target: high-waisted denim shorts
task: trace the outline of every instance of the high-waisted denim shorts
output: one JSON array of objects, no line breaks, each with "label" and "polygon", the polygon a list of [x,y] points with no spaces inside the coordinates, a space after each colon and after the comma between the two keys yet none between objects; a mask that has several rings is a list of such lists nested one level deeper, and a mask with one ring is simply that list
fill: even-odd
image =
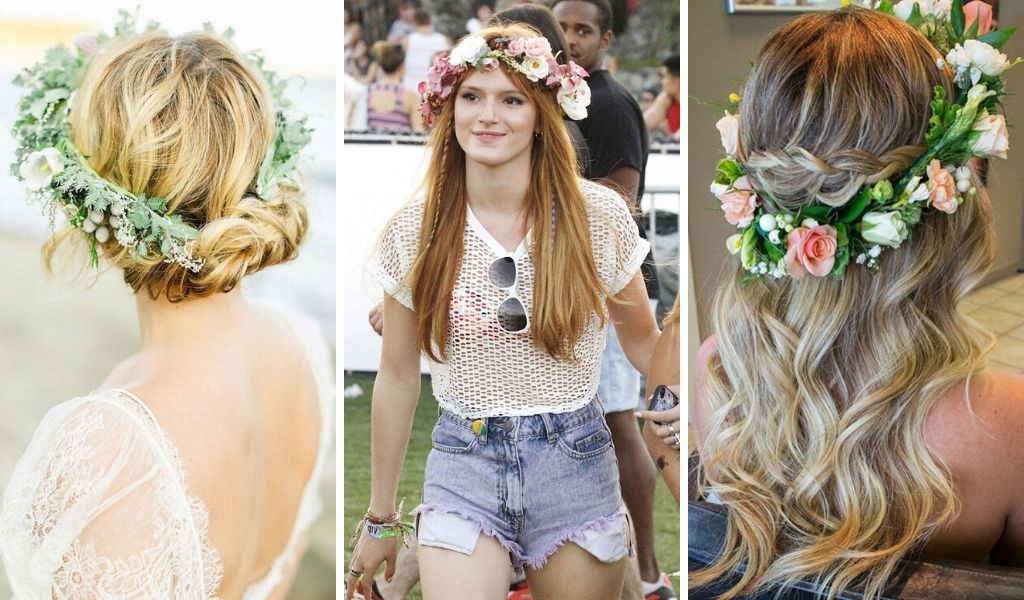
[{"label": "high-waisted denim shorts", "polygon": [[496,538],[509,552],[514,567],[541,568],[549,557],[566,542],[573,541],[604,562],[616,562],[631,550],[628,523],[622,506],[616,457],[602,407],[596,399],[584,407],[572,412],[482,419],[487,427],[474,434],[474,421],[443,410],[432,433],[432,449],[427,460],[422,502],[415,510],[418,516],[420,544],[450,549],[471,554],[480,533]]}]

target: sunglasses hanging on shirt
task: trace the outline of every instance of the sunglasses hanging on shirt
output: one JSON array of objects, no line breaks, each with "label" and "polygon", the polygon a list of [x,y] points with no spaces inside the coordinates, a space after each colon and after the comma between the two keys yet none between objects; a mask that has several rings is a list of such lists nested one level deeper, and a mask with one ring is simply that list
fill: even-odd
[{"label": "sunglasses hanging on shirt", "polygon": [[491,283],[500,289],[509,291],[510,295],[507,299],[500,303],[497,309],[497,315],[499,326],[508,333],[524,333],[529,327],[529,319],[524,305],[517,295],[516,285],[518,278],[518,269],[515,260],[510,256],[500,257],[493,261],[488,269],[488,277]]}]

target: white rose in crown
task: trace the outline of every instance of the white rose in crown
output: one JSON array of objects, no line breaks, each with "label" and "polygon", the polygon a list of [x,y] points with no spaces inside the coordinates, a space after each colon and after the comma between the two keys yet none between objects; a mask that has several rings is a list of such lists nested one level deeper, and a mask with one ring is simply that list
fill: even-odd
[{"label": "white rose in crown", "polygon": [[536,57],[528,56],[521,64],[525,74],[531,81],[536,82],[543,78],[547,77],[549,70],[549,66],[547,60],[541,57]]},{"label": "white rose in crown", "polygon": [[456,66],[460,66],[466,63],[475,64],[478,59],[487,52],[488,48],[486,40],[479,36],[468,36],[452,49],[448,59],[449,64]]},{"label": "white rose in crown", "polygon": [[958,81],[962,84],[969,78],[971,84],[977,84],[982,74],[989,76],[998,76],[1011,66],[1007,56],[988,44],[977,40],[966,40],[962,46],[958,44],[947,53],[946,60],[956,71]]},{"label": "white rose in crown", "polygon": [[55,148],[51,147],[38,151],[32,152],[19,167],[19,174],[31,191],[37,191],[47,186],[51,183],[53,176],[63,171],[64,165],[63,155]]},{"label": "white rose in crown", "polygon": [[737,116],[727,113],[715,124],[721,136],[721,142],[727,154],[735,156],[737,150],[739,121]]},{"label": "white rose in crown", "polygon": [[980,132],[980,136],[972,147],[972,151],[975,155],[983,157],[998,157],[1006,160],[1006,152],[1009,147],[1007,128],[1004,115],[984,115],[977,121],[973,129]]},{"label": "white rose in crown", "polygon": [[888,246],[896,248],[908,237],[908,229],[906,223],[901,220],[899,212],[893,211],[884,213],[870,212],[863,216],[861,227],[861,236],[869,243]]}]

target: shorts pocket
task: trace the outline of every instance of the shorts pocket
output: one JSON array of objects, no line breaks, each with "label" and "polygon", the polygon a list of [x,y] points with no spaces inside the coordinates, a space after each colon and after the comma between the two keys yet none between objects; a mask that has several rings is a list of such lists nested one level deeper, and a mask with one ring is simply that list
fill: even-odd
[{"label": "shorts pocket", "polygon": [[471,452],[478,443],[478,437],[470,430],[452,423],[443,418],[438,421],[433,430],[431,438],[433,448],[439,451],[452,454],[463,454]]},{"label": "shorts pocket", "polygon": [[604,419],[598,418],[576,428],[559,432],[557,444],[560,449],[573,459],[580,460],[591,458],[605,453],[613,449],[611,433]]}]

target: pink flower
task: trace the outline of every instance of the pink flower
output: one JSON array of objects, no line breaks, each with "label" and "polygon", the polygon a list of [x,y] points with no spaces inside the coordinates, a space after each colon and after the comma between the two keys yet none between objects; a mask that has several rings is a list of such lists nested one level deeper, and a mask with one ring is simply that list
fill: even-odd
[{"label": "pink flower", "polygon": [[493,57],[483,58],[482,64],[485,72],[489,72],[493,71],[499,67],[499,61]]},{"label": "pink flower", "polygon": [[533,57],[542,58],[551,53],[551,47],[549,41],[544,37],[533,37],[525,40],[524,48],[527,55]]},{"label": "pink flower", "polygon": [[93,53],[97,45],[97,41],[94,35],[87,34],[80,34],[73,39],[74,46],[78,48],[82,54],[87,56]]},{"label": "pink flower", "polygon": [[524,53],[526,49],[525,40],[520,38],[511,40],[508,44],[507,49],[508,54],[515,56],[519,55]]},{"label": "pink flower", "polygon": [[946,170],[941,167],[938,160],[934,159],[928,165],[926,170],[929,180],[928,186],[930,190],[929,203],[939,210],[951,214],[957,210],[956,183],[953,176]]},{"label": "pink flower", "polygon": [[833,227],[826,225],[819,225],[811,228],[797,227],[787,235],[787,253],[785,257],[786,266],[791,276],[795,279],[800,279],[808,273],[816,277],[824,277],[830,273],[834,265],[837,248],[837,233]]},{"label": "pink flower", "polygon": [[752,222],[755,210],[758,205],[757,195],[752,191],[747,177],[743,176],[735,181],[731,190],[721,195],[721,207],[725,214],[725,218],[727,222],[738,227],[746,227]]},{"label": "pink flower", "polygon": [[993,13],[992,6],[980,0],[974,0],[964,5],[965,21],[965,30],[969,29],[976,20],[979,23],[978,32],[979,37],[989,32],[992,27]]}]

